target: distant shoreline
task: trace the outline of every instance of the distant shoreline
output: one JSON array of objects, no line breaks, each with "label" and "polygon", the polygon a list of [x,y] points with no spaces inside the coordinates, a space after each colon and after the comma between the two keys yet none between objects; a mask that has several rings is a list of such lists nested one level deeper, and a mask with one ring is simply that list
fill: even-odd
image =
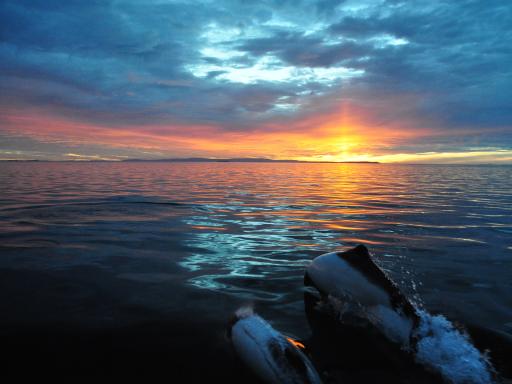
[{"label": "distant shoreline", "polygon": [[440,163],[420,162],[416,163],[412,162],[389,162],[367,161],[318,161],[296,160],[287,159],[281,160],[240,158],[242,159],[231,158],[223,159],[195,158],[172,158],[170,159],[139,159],[109,160],[105,159],[55,160],[25,159],[0,159],[0,163],[286,163],[317,164],[370,164],[407,165],[430,166],[434,165],[453,166],[512,166],[512,162],[469,163]]},{"label": "distant shoreline", "polygon": [[251,158],[230,159],[186,158],[182,159],[137,159],[115,160],[96,160],[92,159],[76,160],[49,160],[27,159],[0,159],[0,163],[87,163],[264,163],[275,164],[279,163],[316,164],[365,164],[404,165],[427,166],[512,166],[512,163],[505,163],[501,162],[497,163],[409,163],[403,162],[385,163],[374,161],[316,161],[294,160],[249,159]]},{"label": "distant shoreline", "polygon": [[344,164],[380,164],[380,162],[372,161],[316,161],[294,160],[278,160],[259,158],[229,158],[221,159],[199,158],[173,158],[169,159],[136,159],[114,160],[96,160],[92,159],[88,160],[45,160],[29,159],[25,160],[21,159],[12,159],[0,160],[0,162],[65,162],[80,163],[84,162],[89,163],[104,162],[115,163],[138,162],[159,162],[180,163],[184,162],[191,163],[189,162],[204,163],[321,163]]}]

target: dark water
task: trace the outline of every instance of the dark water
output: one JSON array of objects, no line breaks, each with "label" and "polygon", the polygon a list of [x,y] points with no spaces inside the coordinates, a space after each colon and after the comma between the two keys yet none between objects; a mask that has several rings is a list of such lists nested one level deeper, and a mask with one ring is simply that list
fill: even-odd
[{"label": "dark water", "polygon": [[258,312],[287,334],[303,339],[310,332],[304,314],[302,275],[307,262],[319,254],[362,243],[367,245],[377,261],[407,294],[430,311],[444,313],[451,319],[512,333],[512,166],[428,166],[347,164],[123,163],[0,163],[0,308],[3,340],[10,349],[12,366],[24,361],[54,373],[152,373],[172,370],[182,381],[203,378],[250,382],[251,378],[236,363],[224,337],[224,324],[238,306],[252,302]]}]

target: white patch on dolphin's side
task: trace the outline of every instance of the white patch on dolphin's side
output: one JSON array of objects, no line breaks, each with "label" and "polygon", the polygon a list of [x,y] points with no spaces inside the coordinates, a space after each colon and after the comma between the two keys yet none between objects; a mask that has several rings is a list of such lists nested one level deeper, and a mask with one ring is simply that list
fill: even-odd
[{"label": "white patch on dolphin's side", "polygon": [[368,308],[369,320],[375,325],[384,333],[389,340],[400,344],[404,347],[409,347],[411,333],[414,325],[410,319],[400,314],[395,310],[387,306],[378,305]]},{"label": "white patch on dolphin's side", "polygon": [[319,376],[309,359],[299,350],[297,346],[287,339],[262,318],[255,314],[249,309],[245,308],[237,311],[236,315],[238,319],[231,328],[231,338],[233,346],[238,356],[265,382],[275,384],[322,384]]},{"label": "white patch on dolphin's side", "polygon": [[361,272],[355,269],[347,262],[339,257],[336,251],[316,257],[308,267],[307,272],[319,289],[334,296],[348,296],[362,305],[366,306],[383,305],[391,305],[389,295],[381,288],[373,284],[369,283],[368,278],[364,276]]},{"label": "white patch on dolphin's side", "polygon": [[424,311],[418,311],[420,318],[420,325],[415,331],[415,337],[417,338],[415,359],[420,363],[441,373],[444,378],[448,381],[455,384],[485,384],[492,383],[492,367],[486,356],[481,353],[470,341],[469,336],[456,329],[451,322],[441,315],[434,316]]}]

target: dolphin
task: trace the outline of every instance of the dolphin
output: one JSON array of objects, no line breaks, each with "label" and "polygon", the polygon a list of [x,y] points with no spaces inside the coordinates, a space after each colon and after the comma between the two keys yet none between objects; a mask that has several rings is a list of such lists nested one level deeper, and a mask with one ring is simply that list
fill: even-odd
[{"label": "dolphin", "polygon": [[360,245],[343,252],[332,252],[316,257],[306,269],[304,280],[305,284],[316,288],[324,298],[329,297],[341,301],[340,316],[351,316],[356,312],[364,313],[360,318],[362,322],[368,320],[390,340],[397,343],[406,348],[411,345],[414,329],[419,325],[419,316],[415,308],[391,280],[375,263],[364,245]]},{"label": "dolphin", "polygon": [[284,336],[276,330],[267,322],[248,308],[241,308],[236,312],[228,330],[228,335],[236,353],[245,364],[261,379],[266,383],[273,384],[322,384],[321,379],[314,366],[308,358],[301,350],[302,344]]},{"label": "dolphin", "polygon": [[482,353],[474,344],[469,334],[463,329],[459,329],[442,315],[433,315],[423,309],[417,309],[399,289],[396,285],[374,262],[365,246],[359,245],[346,251],[329,253],[316,257],[307,268],[304,277],[305,285],[313,286],[319,291],[323,299],[328,301],[343,325],[357,326],[361,330],[374,328],[391,342],[396,344],[404,352],[409,355],[404,362],[410,358],[433,373],[438,374],[447,382],[457,384],[486,384],[494,382],[496,372],[486,353]]}]

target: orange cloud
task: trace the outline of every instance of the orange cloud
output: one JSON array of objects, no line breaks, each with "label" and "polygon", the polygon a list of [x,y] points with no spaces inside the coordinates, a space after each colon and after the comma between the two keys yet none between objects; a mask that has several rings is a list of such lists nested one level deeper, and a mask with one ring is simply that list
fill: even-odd
[{"label": "orange cloud", "polygon": [[[446,135],[445,131],[422,127],[414,127],[413,122],[376,123],[376,118],[345,102],[341,107],[332,112],[293,120],[265,123],[246,130],[229,130],[213,125],[197,125],[177,124],[116,127],[96,125],[42,114],[38,111],[29,111],[23,114],[8,113],[4,115],[4,131],[13,135],[27,136],[39,141],[64,144],[71,146],[90,145],[103,146],[107,154],[109,148],[130,148],[142,151],[153,157],[185,157],[192,156],[215,157],[266,157],[276,159],[289,159],[323,161],[358,161],[407,162],[436,160],[445,160],[451,157],[460,160],[464,155],[424,153],[416,154],[393,152],[394,148],[422,138]],[[486,153],[486,158],[493,153]]]}]

